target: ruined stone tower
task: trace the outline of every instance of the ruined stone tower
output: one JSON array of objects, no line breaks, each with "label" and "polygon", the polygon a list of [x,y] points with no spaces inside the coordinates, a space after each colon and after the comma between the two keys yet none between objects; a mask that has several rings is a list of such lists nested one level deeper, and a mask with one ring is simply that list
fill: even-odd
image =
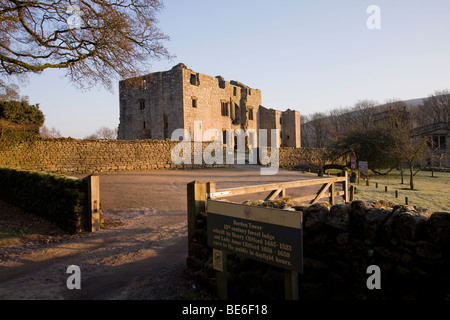
[{"label": "ruined stone tower", "polygon": [[[284,112],[278,111],[277,115],[271,111],[261,106],[261,91],[247,86],[237,81],[225,81],[222,76],[213,77],[194,72],[181,63],[168,71],[153,73],[136,78],[127,79],[119,82],[120,100],[120,121],[118,138],[122,140],[151,139],[170,139],[175,129],[184,129],[189,132],[192,139],[200,139],[201,137],[194,137],[194,133],[203,135],[208,129],[216,129],[224,134],[215,138],[226,141],[225,129],[243,129],[247,134],[246,145],[256,147],[258,140],[258,129],[281,129],[279,144],[287,146],[300,147],[300,112],[288,110]],[[274,119],[281,116],[281,121]]]}]

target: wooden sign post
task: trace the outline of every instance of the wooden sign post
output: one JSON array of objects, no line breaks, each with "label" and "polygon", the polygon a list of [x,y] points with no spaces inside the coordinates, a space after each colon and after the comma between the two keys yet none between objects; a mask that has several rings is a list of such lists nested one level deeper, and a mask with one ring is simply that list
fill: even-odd
[{"label": "wooden sign post", "polygon": [[[358,168],[359,176],[361,173],[365,175],[367,180],[366,185],[368,181],[368,162],[366,161],[359,161],[358,164]],[[359,183],[359,178],[358,180],[358,185]]]},{"label": "wooden sign post", "polygon": [[88,191],[89,215],[87,223],[88,227],[87,227],[89,232],[94,232],[100,230],[100,201],[99,180],[99,176],[92,175],[88,177]]},{"label": "wooden sign post", "polygon": [[302,218],[302,212],[290,211],[264,207],[251,206],[220,201],[207,200],[207,206],[208,220],[207,227],[208,245],[214,249],[213,265],[218,272],[218,294],[221,299],[226,299],[226,253],[236,254],[285,269],[285,293],[286,299],[298,299],[298,274],[303,272]]}]

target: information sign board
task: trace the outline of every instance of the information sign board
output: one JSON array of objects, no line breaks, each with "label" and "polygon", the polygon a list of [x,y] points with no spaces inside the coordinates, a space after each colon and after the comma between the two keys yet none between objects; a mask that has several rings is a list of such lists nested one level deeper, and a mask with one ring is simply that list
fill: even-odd
[{"label": "information sign board", "polygon": [[360,173],[367,173],[368,171],[368,162],[366,161],[359,161],[358,164],[358,169]]},{"label": "information sign board", "polygon": [[290,211],[271,208],[244,205],[220,201],[208,200],[207,205],[208,222],[207,227],[208,245],[213,248],[221,250],[227,253],[232,253],[242,255],[252,259],[293,271],[303,273],[302,222],[302,212]]}]

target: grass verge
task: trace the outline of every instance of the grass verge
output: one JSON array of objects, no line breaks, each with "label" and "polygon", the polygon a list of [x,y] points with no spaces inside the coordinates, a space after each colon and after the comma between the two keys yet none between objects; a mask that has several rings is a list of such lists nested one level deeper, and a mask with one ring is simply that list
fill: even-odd
[{"label": "grass verge", "polygon": [[[405,204],[405,197],[408,197],[408,204],[434,212],[441,211],[450,211],[450,198],[449,194],[450,186],[450,172],[434,172],[434,178],[430,171],[420,171],[414,178],[415,190],[409,190],[409,175],[404,174],[404,184],[401,184],[401,177],[400,172],[396,171],[386,176],[373,176],[369,177],[369,186],[366,186],[366,181],[361,179],[359,184],[353,183],[351,184],[357,187],[357,191],[355,195],[355,199],[367,200],[378,199],[386,199],[401,204]],[[398,191],[398,198],[395,197],[395,191]],[[385,192],[386,185],[388,191]],[[375,187],[378,182],[378,188]]]}]

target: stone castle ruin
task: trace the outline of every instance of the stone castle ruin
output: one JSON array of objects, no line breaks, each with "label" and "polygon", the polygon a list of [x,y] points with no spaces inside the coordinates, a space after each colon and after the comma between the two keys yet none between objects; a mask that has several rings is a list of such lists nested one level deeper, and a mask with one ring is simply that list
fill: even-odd
[{"label": "stone castle ruin", "polygon": [[[140,77],[123,80],[119,82],[120,98],[120,121],[118,139],[123,140],[154,139],[171,139],[172,133],[177,129],[183,129],[190,134],[191,139],[200,140],[194,133],[201,133],[202,138],[206,130],[214,129],[223,133],[214,138],[221,140],[224,144],[231,143],[235,146],[238,138],[236,133],[234,139],[226,134],[227,129],[245,134],[245,141],[246,147],[257,147],[259,129],[267,129],[268,142],[269,146],[301,148],[300,112],[290,110],[282,111],[265,108],[261,104],[261,91],[247,86],[237,81],[225,81],[222,76],[213,77],[195,72],[187,68],[184,64],[180,63],[168,71],[151,73]],[[271,141],[271,129],[279,129],[279,136],[275,141]]]}]

